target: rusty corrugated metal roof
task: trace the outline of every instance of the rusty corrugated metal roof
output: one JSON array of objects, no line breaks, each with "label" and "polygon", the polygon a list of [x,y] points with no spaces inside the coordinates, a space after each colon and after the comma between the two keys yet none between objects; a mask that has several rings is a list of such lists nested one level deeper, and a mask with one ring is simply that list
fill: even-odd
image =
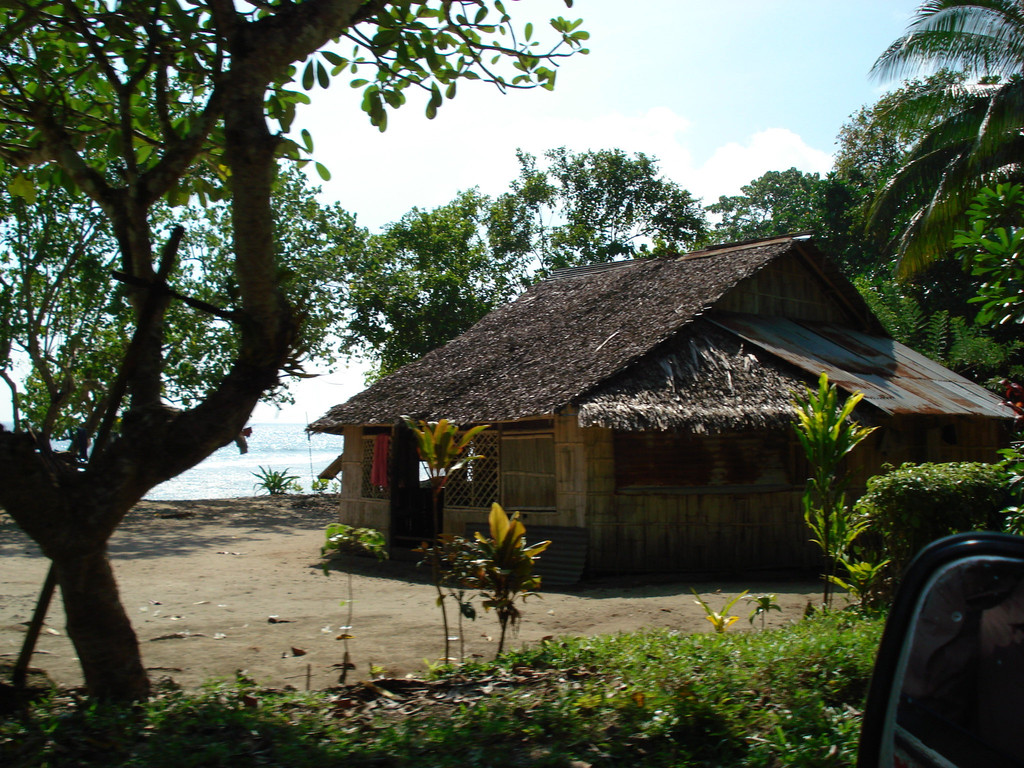
[{"label": "rusty corrugated metal roof", "polygon": [[998,396],[896,341],[833,325],[803,324],[785,318],[732,314],[715,314],[707,318],[755,345],[816,376],[825,371],[831,380],[844,390],[863,392],[866,401],[889,414],[907,413],[982,416],[992,418],[1013,418],[1014,414]]}]

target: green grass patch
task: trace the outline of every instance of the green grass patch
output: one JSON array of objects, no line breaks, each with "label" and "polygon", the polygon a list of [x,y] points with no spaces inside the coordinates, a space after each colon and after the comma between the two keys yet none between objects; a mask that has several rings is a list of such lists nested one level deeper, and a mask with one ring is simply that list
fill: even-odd
[{"label": "green grass patch", "polygon": [[162,690],[147,703],[130,707],[99,705],[59,691],[0,723],[0,763],[9,766],[280,766],[520,766],[720,766],[841,766],[854,764],[861,709],[883,623],[842,613],[814,617],[787,628],[762,632],[686,635],[661,630],[605,637],[560,639],[504,655],[499,663],[473,665],[426,682],[395,682],[308,693],[264,690],[245,679],[210,685],[198,692]]}]

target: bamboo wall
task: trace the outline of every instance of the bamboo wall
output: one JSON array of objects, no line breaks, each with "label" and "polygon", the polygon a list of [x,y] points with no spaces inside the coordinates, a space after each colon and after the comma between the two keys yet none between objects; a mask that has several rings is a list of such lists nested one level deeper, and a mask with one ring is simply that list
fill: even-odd
[{"label": "bamboo wall", "polygon": [[868,478],[883,471],[883,466],[887,464],[897,467],[906,462],[920,463],[931,462],[994,462],[1000,459],[997,451],[1009,444],[1008,426],[996,420],[959,416],[900,415],[889,420],[856,449],[849,461],[851,489],[857,496],[862,492]]},{"label": "bamboo wall", "polygon": [[[587,526],[591,534],[587,571],[592,574],[662,572],[687,572],[742,573],[754,570],[804,569],[814,566],[816,554],[803,524],[800,501],[802,486],[774,484],[762,492],[730,486],[718,489],[704,485],[699,489],[671,488],[628,491],[616,490],[615,436],[612,430],[593,428],[584,430],[587,448]],[[719,451],[718,462],[729,462],[729,451]],[[716,457],[703,454],[700,460],[713,464]],[[677,456],[676,461],[685,462],[686,456]],[[779,459],[789,464],[789,455]],[[720,437],[711,442],[721,446]]]},{"label": "bamboo wall", "polygon": [[[616,486],[615,435],[611,430],[589,429],[584,431],[587,456],[586,523],[591,535],[587,573],[699,572],[738,573],[760,570],[816,568],[819,556],[803,521],[801,496],[809,469],[795,436],[787,435],[782,456],[764,460],[766,466],[781,464],[786,467],[786,482],[743,489],[734,485],[665,488],[625,489]],[[906,416],[892,419],[855,450],[848,462],[850,504],[863,493],[867,478],[883,471],[884,464],[898,466],[904,462],[994,461],[1009,437],[1004,426],[995,421],[962,417]],[[698,461],[712,468],[712,475],[727,479],[731,471],[727,464],[736,455],[728,447],[728,436],[708,437]],[[665,463],[665,455],[652,459],[652,466]]]},{"label": "bamboo wall", "polygon": [[[616,436],[610,429],[579,427],[574,412],[554,418],[555,511],[524,510],[526,525],[587,529],[589,536],[586,571],[588,575],[669,572],[742,574],[760,570],[814,569],[818,563],[818,552],[811,543],[802,516],[801,494],[809,470],[794,435],[760,438],[755,434],[738,435],[735,445],[727,435],[679,439],[678,444],[709,469],[707,484],[688,488],[628,487],[628,479],[641,476],[615,467]],[[999,422],[961,417],[906,416],[890,420],[856,450],[849,460],[851,502],[862,493],[867,478],[882,471],[883,464],[898,465],[906,461],[994,461],[997,449],[1005,445],[1009,436]],[[377,528],[390,538],[390,500],[362,498],[363,460],[362,429],[346,428],[339,519],[347,524]],[[463,535],[468,524],[486,524],[488,509],[446,508],[444,531]],[[759,457],[762,465],[752,485],[736,484],[736,472],[750,474],[750,443],[761,440],[762,452],[770,451],[778,455]],[[651,436],[651,467],[665,466],[664,437]],[[620,450],[633,448],[644,438],[632,435],[632,441],[620,441]],[[678,476],[668,471],[663,475],[671,481]],[[631,455],[630,465],[643,465]],[[670,458],[684,463],[686,455]]]},{"label": "bamboo wall", "polygon": [[358,527],[370,527],[381,531],[386,538],[390,537],[390,499],[362,499],[363,461],[363,431],[361,427],[346,427],[344,431],[344,447],[342,457],[342,467],[341,492],[339,496],[339,522]]}]

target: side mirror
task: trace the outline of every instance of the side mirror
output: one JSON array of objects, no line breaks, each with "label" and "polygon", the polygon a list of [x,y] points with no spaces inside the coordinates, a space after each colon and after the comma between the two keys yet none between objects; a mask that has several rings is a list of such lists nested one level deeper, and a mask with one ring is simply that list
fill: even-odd
[{"label": "side mirror", "polygon": [[1007,534],[971,532],[941,539],[924,548],[910,565],[900,585],[882,637],[863,718],[858,761],[860,768],[914,768],[1024,765],[1024,538]]}]

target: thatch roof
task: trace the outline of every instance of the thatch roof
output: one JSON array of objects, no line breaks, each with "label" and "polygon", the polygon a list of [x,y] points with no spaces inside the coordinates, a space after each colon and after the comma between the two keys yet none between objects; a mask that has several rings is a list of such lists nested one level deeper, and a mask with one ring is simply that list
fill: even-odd
[{"label": "thatch roof", "polygon": [[[402,415],[432,419],[444,417],[461,424],[502,422],[556,413],[567,407],[586,405],[586,419],[598,423],[613,412],[613,379],[687,326],[731,289],[779,257],[797,251],[827,263],[809,243],[785,237],[662,259],[652,259],[571,271],[535,285],[511,303],[496,309],[459,337],[382,380],[331,411],[308,427],[314,432],[341,432],[345,425],[392,424]],[[759,401],[765,419],[780,406],[780,396],[788,401],[789,387],[780,379],[748,372],[734,404],[704,419],[710,424],[720,422],[743,403],[750,414],[757,410],[751,404]],[[635,381],[616,379],[621,390],[615,408],[625,408],[622,392],[632,392],[633,411],[622,423],[642,423]],[[709,401],[708,384],[692,382],[693,394]],[[727,357],[743,356],[737,349],[724,346],[719,350]],[[698,413],[681,408],[675,412],[683,420]],[[664,400],[664,394],[650,393],[651,400]],[[762,393],[758,401],[753,392],[759,382]]]},{"label": "thatch roof", "polygon": [[602,427],[625,431],[686,431],[698,434],[755,429],[786,428],[793,420],[792,395],[802,391],[806,375],[750,345],[713,324],[697,318],[681,332],[639,362],[600,385],[580,401],[578,419],[582,427]]}]

